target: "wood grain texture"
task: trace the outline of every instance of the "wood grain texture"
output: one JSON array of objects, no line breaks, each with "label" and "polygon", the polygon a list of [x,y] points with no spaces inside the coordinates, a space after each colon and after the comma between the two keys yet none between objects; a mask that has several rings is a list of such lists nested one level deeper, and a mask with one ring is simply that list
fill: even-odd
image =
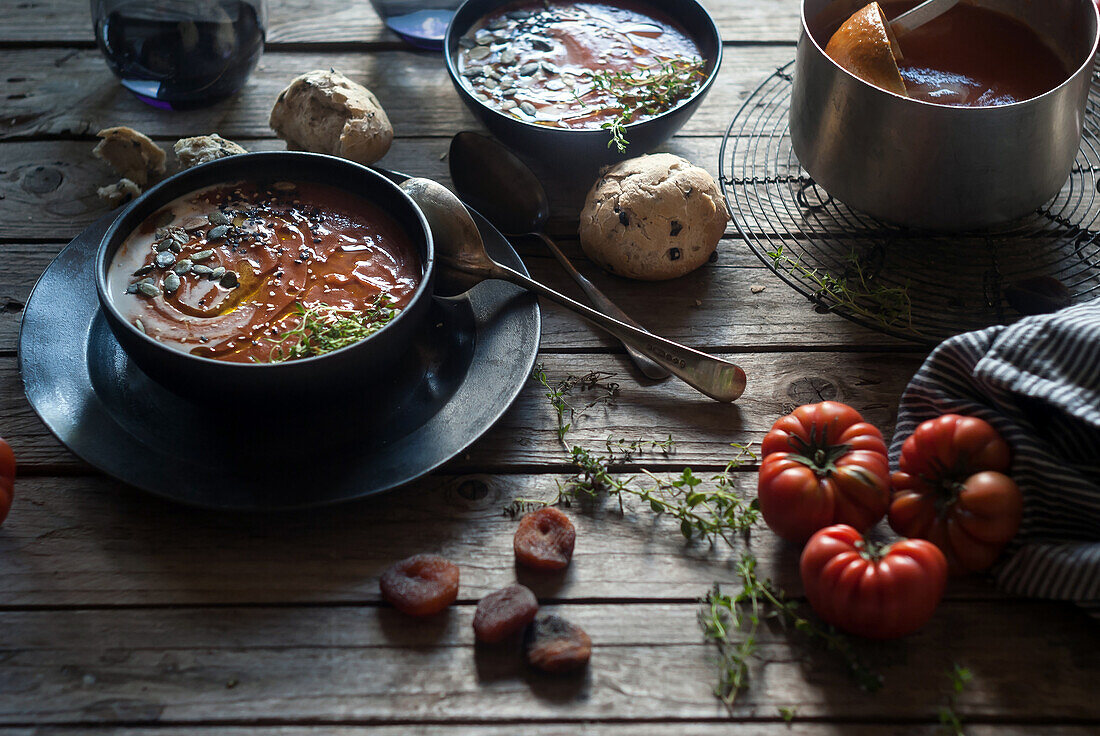
[{"label": "wood grain texture", "polygon": [[[399,39],[384,27],[367,2],[350,3],[339,0],[273,0],[269,4],[269,18],[267,41],[269,50],[290,44],[338,44],[397,43]],[[0,28],[0,42],[41,43],[77,42],[90,44],[94,39],[87,3],[82,0],[21,0],[6,10],[5,22]],[[726,40],[761,42],[794,42],[798,33],[798,3],[794,0],[703,0],[703,4],[710,11]]]},{"label": "wood grain texture", "polygon": [[[108,166],[91,155],[93,141],[57,140],[0,143],[0,243],[25,240],[66,242],[109,210],[96,194],[96,188],[116,182],[119,177]],[[551,233],[576,238],[577,220],[588,190],[598,175],[592,172],[556,172],[533,163],[549,194],[552,210]],[[399,138],[378,166],[451,184],[447,156],[450,137],[435,138]],[[664,149],[690,160],[717,176],[720,137],[686,137],[673,139]],[[283,142],[276,139],[243,139],[239,141],[251,151],[285,150]],[[731,236],[738,231],[731,222],[726,231]],[[166,140],[160,144],[169,150],[174,140]]]},{"label": "wood grain texture", "polygon": [[[386,51],[370,54],[337,51],[266,54],[244,89],[233,98],[199,111],[163,112],[142,103],[120,86],[97,51],[60,48],[2,51],[7,68],[19,70],[4,86],[6,93],[0,118],[0,139],[44,135],[93,136],[100,128],[125,124],[154,137],[182,137],[215,131],[228,138],[272,136],[267,122],[275,97],[294,77],[313,69],[334,67],[372,90],[385,108],[398,136],[451,136],[458,129],[475,126],[475,120],[457,95],[439,55],[405,50]],[[702,105],[681,132],[688,135],[711,135],[724,132],[741,101],[776,67],[793,59],[793,47],[748,46],[727,48],[717,80]]]},{"label": "wood grain texture", "polygon": [[[512,540],[519,521],[503,511],[517,499],[553,500],[566,473],[481,474],[431,476],[386,496],[328,509],[253,517],[188,509],[148,496],[104,478],[21,478],[12,514],[0,531],[0,610],[16,607],[378,604],[380,573],[395,561],[422,552],[440,553],[462,566],[461,600],[470,602],[519,578],[544,599],[617,602],[656,600],[688,602],[699,598],[716,582],[734,584],[733,565],[746,549],[758,559],[759,572],[796,597],[802,589],[796,565],[800,549],[779,539],[760,522],[747,541],[736,537],[736,545],[684,540],[675,521],[657,515],[628,496],[621,512],[617,502],[605,497],[564,508],[578,529],[574,562],[564,575],[536,575],[515,567]],[[947,594],[953,600],[1005,600],[984,577],[953,579]],[[756,473],[749,471],[733,475],[734,488],[747,500],[756,494]],[[640,473],[624,473],[638,489],[654,485]],[[882,524],[877,533],[888,539],[891,532]],[[714,472],[697,471],[709,484]],[[657,473],[665,481],[678,476],[674,473]]]},{"label": "wood grain texture", "polygon": [[[980,720],[1012,718],[1100,722],[1092,653],[1100,644],[1100,633],[1072,608],[1050,604],[946,603],[924,630],[902,641],[860,644],[858,650],[881,670],[887,684],[874,698],[862,692],[845,676],[842,663],[779,629],[762,627],[757,636],[758,664],[751,684],[728,715],[709,690],[714,677],[711,648],[700,640],[696,604],[643,603],[629,606],[549,605],[544,610],[562,615],[586,629],[594,643],[592,660],[586,672],[569,678],[528,672],[511,649],[475,650],[471,628],[472,605],[457,606],[431,621],[411,622],[388,607],[163,609],[1,612],[0,721],[13,725],[120,721],[130,723],[217,721],[229,724],[255,721],[400,722],[585,720],[615,714],[622,719],[776,719],[780,707],[794,708],[804,718],[936,721],[948,685],[944,674],[954,660],[971,668],[975,678],[960,696],[957,713]],[[1028,667],[1019,668],[1020,651],[1028,652]]]},{"label": "wood grain texture", "polygon": [[[0,733],[7,736],[186,736],[202,733],[216,733],[222,736],[314,736],[319,733],[328,736],[407,736],[414,733],[420,736],[517,736],[517,725],[496,725],[490,724],[458,725],[338,726],[325,724],[321,726],[205,726],[198,724],[184,728],[159,726],[144,728],[113,727],[101,725],[86,728],[68,726],[27,729],[0,726]],[[667,722],[598,723],[587,721],[580,725],[576,723],[523,723],[522,732],[534,736],[577,736],[578,732],[590,736],[729,736],[735,726],[724,719],[709,723]],[[741,722],[736,724],[736,735],[741,736],[943,736],[942,725],[928,723],[872,724],[851,722],[819,723],[801,723],[796,714],[793,723]],[[1095,726],[984,724],[968,722],[965,727],[968,736],[1033,736],[1041,731],[1044,736],[1094,736]]]},{"label": "wood grain texture", "polygon": [[[801,403],[831,398],[849,403],[888,435],[893,426],[898,398],[921,359],[912,354],[787,352],[781,353],[744,353],[733,356],[751,378],[745,394],[736,404],[718,404],[675,380],[643,387],[636,381],[624,355],[544,354],[542,360],[550,377],[557,379],[598,370],[614,373],[621,389],[617,407],[599,406],[575,421],[569,442],[601,448],[609,435],[631,439],[675,437],[677,444],[676,463],[722,465],[729,453],[729,442],[758,443],[776,419]],[[567,458],[557,437],[554,412],[537,385],[530,380],[507,415],[483,438],[449,467],[500,470],[542,464],[559,467]],[[0,435],[9,439],[24,469],[69,472],[85,468],[52,437],[30,408],[22,392],[13,358],[0,358]]]},{"label": "wood grain texture", "polygon": [[[670,282],[640,283],[609,275],[584,259],[576,242],[561,242],[579,269],[622,308],[655,333],[711,352],[788,350],[792,349],[843,350],[856,342],[862,350],[900,350],[920,354],[924,348],[874,332],[835,315],[820,312],[809,302],[769,272],[739,239],[726,239],[720,244],[718,260],[685,277]],[[22,305],[26,303],[34,283],[61,247],[50,243],[0,243],[0,351],[16,350]],[[622,346],[565,309],[544,300],[542,349],[550,351],[600,350],[621,352]],[[547,251],[537,242],[515,240],[533,277],[579,300],[587,300]]]}]

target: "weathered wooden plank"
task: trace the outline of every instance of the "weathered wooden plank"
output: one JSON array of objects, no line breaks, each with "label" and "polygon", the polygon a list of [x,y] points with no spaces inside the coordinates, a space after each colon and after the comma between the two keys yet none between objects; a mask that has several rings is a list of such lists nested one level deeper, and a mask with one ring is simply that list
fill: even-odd
[{"label": "weathered wooden plank", "polygon": [[[623,355],[545,354],[542,359],[552,378],[598,370],[613,372],[622,389],[617,408],[596,407],[588,417],[578,418],[567,440],[592,447],[602,446],[609,435],[631,439],[674,436],[678,442],[677,461],[687,464],[721,464],[728,454],[728,442],[759,442],[775,420],[798,403],[831,398],[850,403],[886,432],[892,430],[898,397],[921,361],[919,355],[870,353],[746,353],[733,356],[750,376],[746,394],[735,404],[718,404],[673,379],[657,385],[639,386]],[[501,469],[562,462],[564,458],[555,427],[553,412],[538,386],[530,381],[506,416],[462,458],[455,461],[454,468]],[[19,384],[14,358],[0,358],[0,435],[8,438],[25,467],[51,470],[83,468],[48,432],[28,406]]]},{"label": "weathered wooden plank", "polygon": [[[657,333],[706,350],[766,350],[791,348],[841,349],[858,344],[863,349],[911,348],[908,344],[873,332],[834,315],[818,313],[810,302],[797,294],[766,270],[740,239],[726,239],[720,245],[718,262],[676,281],[660,283],[637,282],[611,276],[584,259],[576,242],[562,241],[580,269],[626,311]],[[34,283],[61,246],[57,244],[0,244],[0,350],[15,350],[22,309]],[[565,309],[544,301],[542,347],[547,350],[571,350],[586,349],[621,350],[621,346]],[[522,248],[527,266],[535,278],[585,302],[585,297],[539,243],[515,240]]]},{"label": "weathered wooden plank", "polygon": [[[342,52],[269,53],[240,94],[234,98],[202,110],[169,113],[141,103],[119,85],[96,50],[50,49],[5,50],[6,68],[19,70],[5,85],[6,97],[0,110],[0,138],[52,135],[91,135],[103,127],[126,124],[153,136],[188,136],[215,130],[226,137],[269,137],[268,116],[278,92],[294,77],[311,69],[335,67],[375,92],[400,136],[448,135],[464,127],[475,127],[475,119],[460,100],[438,55],[402,50],[366,54]],[[750,46],[728,48],[717,81],[703,104],[682,131],[689,135],[723,134],[741,100],[775,67],[793,58],[792,47]]]},{"label": "weathered wooden plank", "polygon": [[[87,141],[0,142],[0,240],[36,240],[67,241],[109,210],[96,195],[96,188],[117,181],[117,176],[108,166],[90,155],[94,144]],[[552,212],[551,230],[557,234],[575,237],[578,217],[588,190],[596,178],[595,174],[576,172],[554,172],[533,163],[551,198]],[[447,159],[450,136],[441,138],[399,138],[379,166],[450,183]],[[720,139],[712,137],[680,137],[672,140],[665,148],[698,164],[717,176],[717,161]],[[284,143],[274,139],[241,139],[242,145],[253,151],[284,150]],[[737,232],[731,222],[726,232],[732,235]],[[172,140],[162,142],[166,149],[171,149]],[[450,132],[461,129],[456,125]]]},{"label": "weathered wooden plank", "polygon": [[[398,37],[388,32],[367,3],[348,3],[337,0],[280,0],[269,4],[268,44],[270,49],[281,44],[328,43],[396,42]],[[94,36],[86,4],[80,0],[24,0],[6,10],[5,22],[0,29],[0,42],[93,42]],[[798,32],[798,5],[796,0],[705,0],[704,4],[712,14],[727,42],[747,41],[794,42]]]},{"label": "weathered wooden plank", "polygon": [[[19,478],[14,508],[0,532],[0,607],[204,605],[294,603],[299,604],[377,603],[379,574],[396,559],[427,551],[446,555],[462,566],[461,599],[470,601],[512,582],[517,573],[511,541],[518,521],[503,511],[518,498],[552,500],[568,474],[544,474],[432,476],[387,496],[330,509],[257,517],[196,511],[140,494],[104,478]],[[692,600],[701,597],[716,581],[733,585],[732,563],[748,548],[759,561],[759,571],[795,597],[802,589],[797,569],[799,547],[785,543],[760,524],[746,543],[738,537],[736,550],[726,544],[684,540],[675,521],[657,516],[627,495],[623,511],[611,498],[574,504],[566,510],[578,529],[574,562],[565,576],[520,575],[541,596],[559,600]],[[956,600],[1003,599],[983,577],[952,579],[947,596]],[[734,489],[748,499],[755,495],[756,473],[740,472],[733,476]],[[630,482],[635,489],[653,486],[643,476]],[[714,473],[697,471],[709,483]],[[657,473],[668,481],[675,473]]]},{"label": "weathered wooden plank", "polygon": [[[728,714],[712,695],[712,649],[699,641],[695,604],[641,604],[628,606],[584,605],[546,606],[585,627],[595,644],[587,672],[573,677],[544,677],[524,669],[513,650],[474,650],[470,628],[472,605],[459,606],[437,619],[414,624],[388,608],[283,608],[13,612],[0,613],[0,648],[5,654],[0,680],[0,721],[11,724],[195,722],[214,719],[225,722],[322,720],[327,723],[400,721],[404,723],[504,719],[526,721],[599,718],[664,719],[723,718]],[[963,717],[1100,721],[1095,650],[1100,644],[1100,632],[1070,606],[1047,604],[945,604],[924,631],[901,641],[858,646],[886,677],[885,689],[873,698],[852,685],[838,659],[791,640],[786,632],[764,629],[757,635],[761,666],[731,712],[734,718],[776,720],[779,708],[793,708],[802,718],[920,720],[935,723],[949,687],[944,673],[954,661],[971,668],[975,678],[960,696],[956,709]]]},{"label": "weathered wooden plank", "polygon": [[[10,736],[188,736],[210,730],[224,736],[249,736],[256,734],[276,736],[407,736],[411,733],[409,725],[391,726],[276,726],[248,727],[206,726],[199,723],[183,728],[172,727],[132,728],[97,726],[93,728],[49,727],[30,729],[0,727],[0,733]],[[943,736],[943,728],[940,724],[893,723],[800,723],[796,717],[792,723],[736,722],[736,733],[740,736]],[[601,723],[585,721],[582,732],[589,736],[728,736],[735,724],[723,721],[706,723],[666,722]],[[969,736],[1033,736],[1040,731],[1046,736],[1093,736],[1096,726],[977,724],[968,722],[964,728]],[[439,725],[417,724],[415,732],[419,736],[516,736],[517,725],[495,725],[487,723],[476,725]],[[524,723],[522,733],[534,736],[577,736],[578,723]]]}]

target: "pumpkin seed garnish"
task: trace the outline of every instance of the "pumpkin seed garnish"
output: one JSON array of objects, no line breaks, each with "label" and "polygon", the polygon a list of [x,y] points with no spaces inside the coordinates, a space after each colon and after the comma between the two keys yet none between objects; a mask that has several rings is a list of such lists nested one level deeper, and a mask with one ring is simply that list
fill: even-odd
[{"label": "pumpkin seed garnish", "polygon": [[153,284],[143,282],[138,284],[138,289],[140,293],[150,297],[154,297],[160,294],[160,290]]},{"label": "pumpkin seed garnish", "polygon": [[228,225],[219,225],[208,231],[207,236],[208,240],[217,240],[225,237],[229,230]]},{"label": "pumpkin seed garnish", "polygon": [[180,276],[173,272],[165,276],[163,284],[165,293],[171,295],[177,291],[181,283]]},{"label": "pumpkin seed garnish", "polygon": [[286,181],[279,181],[274,184],[273,187],[276,191],[285,192],[295,191],[297,189],[297,185],[295,183]]},{"label": "pumpkin seed garnish", "polygon": [[220,211],[216,211],[208,214],[208,220],[211,225],[230,225],[230,218],[224,213]]},{"label": "pumpkin seed garnish", "polygon": [[174,241],[168,238],[166,238],[154,244],[154,250],[159,253],[164,252],[169,250],[174,243]]},{"label": "pumpkin seed garnish", "polygon": [[140,318],[136,318],[134,322],[135,325],[142,333],[146,333],[146,330]]},{"label": "pumpkin seed garnish", "polygon": [[176,261],[175,256],[172,252],[167,251],[157,253],[155,260],[156,266],[163,269],[172,266]]},{"label": "pumpkin seed garnish", "polygon": [[143,276],[153,270],[155,264],[149,264],[143,265],[133,272],[133,276]]},{"label": "pumpkin seed garnish", "polygon": [[134,294],[138,293],[139,287],[138,283],[131,283],[126,287],[125,292],[127,294]]},{"label": "pumpkin seed garnish", "polygon": [[219,266],[214,268],[208,277],[212,280],[219,280],[225,275],[226,271],[225,267]]},{"label": "pumpkin seed garnish", "polygon": [[207,266],[200,264],[196,264],[191,267],[191,272],[196,275],[201,276],[209,276],[213,271],[213,269]]},{"label": "pumpkin seed garnish", "polygon": [[182,259],[173,267],[173,271],[177,274],[181,276],[189,272],[193,264],[190,259]]},{"label": "pumpkin seed garnish", "polygon": [[491,53],[489,48],[485,46],[478,46],[467,52],[467,57],[473,61],[479,61],[488,57]]},{"label": "pumpkin seed garnish", "polygon": [[208,259],[214,256],[214,252],[212,249],[205,249],[195,253],[191,257],[193,261],[200,261]]}]

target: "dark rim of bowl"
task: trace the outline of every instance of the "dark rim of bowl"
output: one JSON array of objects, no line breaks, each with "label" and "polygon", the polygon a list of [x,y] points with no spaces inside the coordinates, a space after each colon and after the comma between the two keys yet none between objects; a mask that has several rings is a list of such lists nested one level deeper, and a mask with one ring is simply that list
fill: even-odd
[{"label": "dark rim of bowl", "polygon": [[[325,154],[291,151],[268,151],[241,154],[204,163],[177,173],[155,185],[125,207],[105,233],[98,246],[95,263],[96,286],[101,307],[107,310],[134,335],[163,351],[169,351],[173,355],[220,366],[228,370],[255,370],[259,368],[274,370],[317,361],[358,348],[389,329],[403,318],[420,300],[431,297],[425,295],[435,261],[434,244],[430,227],[423,213],[411,198],[393,181],[367,166],[342,158]],[[277,157],[306,158],[305,168],[311,160],[330,165],[342,166],[366,176],[375,178],[392,189],[407,203],[423,230],[427,258],[423,259],[421,281],[407,306],[393,319],[377,331],[356,343],[319,355],[276,363],[240,363],[201,356],[166,346],[135,327],[120,313],[110,296],[107,281],[107,247],[117,239],[125,240],[136,226],[160,207],[188,193],[211,186],[249,178],[245,175],[232,174],[241,161]],[[166,188],[178,185],[179,181],[198,177],[208,170],[225,168],[228,174],[206,183],[184,188],[178,193],[159,201],[159,197]],[[124,221],[136,216],[132,213],[147,207],[155,199],[158,203],[121,235]],[[347,190],[343,186],[304,176],[299,180],[314,181]],[[363,199],[372,201],[361,193],[350,192]],[[416,234],[407,233],[415,239]]]},{"label": "dark rim of bowl", "polygon": [[[584,129],[551,127],[530,122],[512,116],[478,99],[463,83],[452,49],[458,47],[457,29],[455,21],[469,4],[480,0],[464,0],[455,12],[445,34],[443,45],[443,51],[449,76],[463,96],[504,120],[536,130],[573,135],[608,136],[608,131],[602,128]],[[723,47],[720,32],[712,16],[697,0],[684,0],[696,9],[708,22],[708,28],[712,33],[716,51],[710,71],[704,81],[694,93],[674,107],[646,120],[629,123],[627,129],[652,123],[683,108],[707,93],[717,77],[723,57]],[[652,0],[639,0],[639,4],[650,6],[679,22],[679,18]],[[477,16],[463,31],[497,8],[513,3],[518,0],[500,0],[499,4]],[[700,36],[689,34],[693,41],[698,41]],[[607,0],[613,4],[616,0]]]},{"label": "dark rim of bowl", "polygon": [[[1072,82],[1086,69],[1091,73],[1095,57],[1100,46],[1100,8],[1095,0],[1081,0],[1091,5],[1096,20],[1090,53],[1078,68],[1068,75],[1064,81],[1050,90],[1032,98],[1002,105],[972,106],[942,105],[901,95],[875,86],[852,73],[830,57],[821,46],[815,36],[810,30],[806,15],[806,0],[800,0],[801,33],[807,37],[818,52],[837,68],[859,83],[877,91],[908,102],[940,109],[958,111],[983,111],[1012,108],[1031,104],[1057,92]],[[962,112],[961,114],[975,114],[970,112]],[[1031,26],[1025,23],[1031,31]]]}]

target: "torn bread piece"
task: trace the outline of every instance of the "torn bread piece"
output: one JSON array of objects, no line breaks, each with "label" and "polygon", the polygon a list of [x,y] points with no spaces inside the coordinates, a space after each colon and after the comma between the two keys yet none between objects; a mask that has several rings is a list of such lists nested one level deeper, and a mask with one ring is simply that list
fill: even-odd
[{"label": "torn bread piece", "polygon": [[392,126],[383,108],[371,92],[339,72],[317,70],[297,77],[279,95],[271,112],[270,125],[277,135],[286,141],[288,149],[331,154],[364,164],[371,164],[384,156],[389,149],[393,138]]},{"label": "torn bread piece", "polygon": [[105,161],[123,177],[128,179],[139,187],[144,187],[153,179],[165,173],[166,152],[145,135],[128,127],[119,126],[101,130],[96,135],[102,139],[93,150],[94,155]]},{"label": "torn bread piece", "polygon": [[142,189],[134,182],[127,178],[123,178],[115,184],[97,188],[97,195],[114,209],[131,201],[142,194]]},{"label": "torn bread piece", "polygon": [[197,165],[218,159],[240,154],[248,153],[247,149],[232,141],[223,138],[215,133],[211,134],[180,139],[174,145],[174,151],[182,170],[191,168]]}]

